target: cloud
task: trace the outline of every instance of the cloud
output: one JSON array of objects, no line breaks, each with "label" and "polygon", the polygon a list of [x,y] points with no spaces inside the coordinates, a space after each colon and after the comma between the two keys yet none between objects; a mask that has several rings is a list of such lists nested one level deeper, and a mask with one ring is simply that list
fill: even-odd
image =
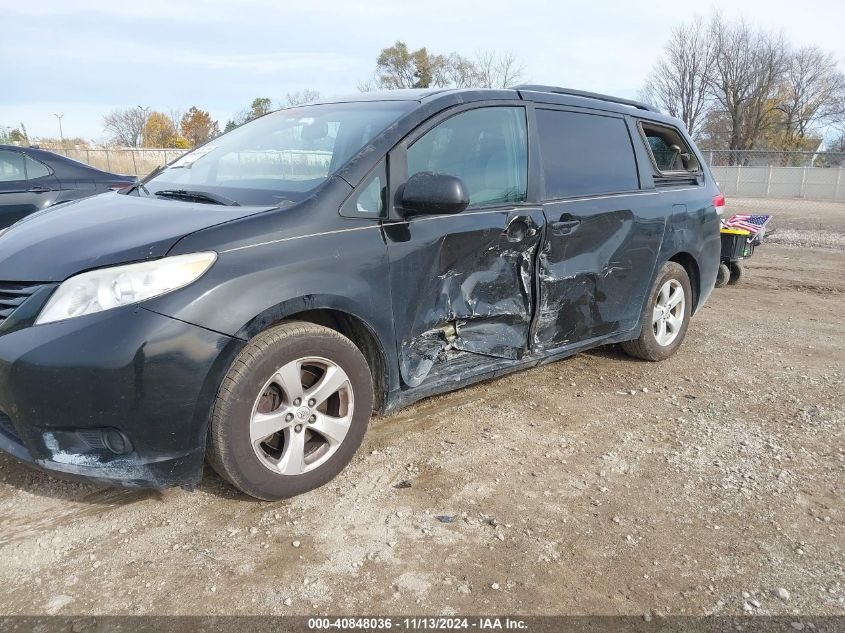
[{"label": "cloud", "polygon": [[658,57],[672,26],[719,7],[730,17],[742,15],[769,28],[780,29],[795,43],[814,43],[833,51],[845,62],[845,41],[840,34],[844,11],[841,0],[816,0],[818,8],[808,12],[801,4],[753,0],[716,0],[705,6],[658,0],[637,7],[621,0],[594,0],[584,3],[553,3],[546,0],[428,0],[424,4],[387,0],[321,0],[309,2],[285,0],[146,0],[142,2],[116,2],[112,0],[0,0],[0,12],[4,27],[0,45],[0,91],[0,124],[28,120],[29,112],[41,112],[31,130],[36,134],[52,134],[55,121],[49,112],[60,101],[92,105],[74,111],[74,118],[84,130],[98,130],[101,116],[112,107],[141,104],[163,109],[196,105],[227,118],[261,94],[280,101],[285,93],[312,87],[325,95],[354,92],[356,84],[372,75],[378,50],[401,39],[413,48],[424,46],[437,53],[457,52],[471,57],[477,50],[512,51],[524,64],[526,74],[532,81],[634,97]]},{"label": "cloud", "polygon": [[159,51],[149,51],[146,58],[150,63],[171,64],[176,60],[181,65],[188,68],[259,73],[272,73],[286,71],[297,71],[320,70],[342,71],[354,68],[361,61],[347,56],[331,53],[308,52],[296,53],[208,54],[190,50],[182,50],[163,54]]}]

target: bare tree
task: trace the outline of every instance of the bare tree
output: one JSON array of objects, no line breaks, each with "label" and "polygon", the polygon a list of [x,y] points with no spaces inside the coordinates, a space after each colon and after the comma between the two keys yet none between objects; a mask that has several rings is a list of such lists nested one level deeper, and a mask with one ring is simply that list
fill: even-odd
[{"label": "bare tree", "polygon": [[316,101],[320,98],[320,93],[316,90],[306,88],[306,89],[292,93],[287,93],[283,107],[288,107],[306,104]]},{"label": "bare tree", "polygon": [[710,36],[715,47],[713,70],[710,82],[710,90],[718,108],[724,112],[729,126],[729,150],[752,149],[772,119],[771,114],[779,86],[785,71],[786,49],[782,36],[754,29],[744,20],[730,25],[717,13],[710,23]]},{"label": "bare tree", "polygon": [[511,86],[522,81],[524,72],[523,65],[513,53],[499,53],[481,50],[474,61],[455,52],[446,55],[430,53],[425,47],[411,52],[404,42],[398,41],[392,46],[382,49],[376,61],[376,70],[374,79],[358,83],[358,91],[365,92],[377,89],[447,87],[464,88],[469,87],[502,88]]},{"label": "bare tree", "polygon": [[377,76],[373,78],[361,81],[356,84],[356,87],[359,92],[371,92],[375,91],[379,89],[378,80]]},{"label": "bare tree", "polygon": [[181,123],[181,121],[184,115],[184,110],[177,108],[169,108],[167,115],[173,125],[175,130],[179,130]]},{"label": "bare tree", "polygon": [[783,116],[783,130],[782,134],[784,149],[792,149],[801,145],[807,135],[820,125],[839,122],[845,120],[845,75],[839,70],[836,58],[831,54],[811,45],[797,50],[788,57],[786,70],[776,108]]},{"label": "bare tree", "polygon": [[475,86],[485,88],[506,88],[524,82],[524,67],[522,63],[512,52],[498,53],[491,51],[479,51],[476,55],[475,65],[477,74],[477,78]]},{"label": "bare tree", "polygon": [[124,146],[137,147],[141,141],[148,114],[146,110],[139,108],[127,108],[125,109],[118,109],[103,117],[103,126],[112,141]]},{"label": "bare tree", "polygon": [[674,29],[664,49],[664,55],[657,63],[649,76],[641,93],[642,99],[663,109],[671,115],[682,120],[692,136],[697,138],[710,105],[710,96],[709,89],[715,58],[715,51],[706,25],[701,17],[696,17],[691,23],[679,26]]},{"label": "bare tree", "polygon": [[453,52],[448,57],[442,69],[444,75],[439,81],[444,85],[459,88],[464,88],[478,86],[480,82],[480,77],[477,66],[469,59],[457,53]]}]

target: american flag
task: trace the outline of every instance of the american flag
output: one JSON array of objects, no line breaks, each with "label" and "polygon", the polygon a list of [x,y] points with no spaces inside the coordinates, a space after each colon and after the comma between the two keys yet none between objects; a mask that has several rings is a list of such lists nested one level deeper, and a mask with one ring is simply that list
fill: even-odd
[{"label": "american flag", "polygon": [[735,214],[723,222],[725,228],[738,229],[747,230],[754,234],[758,233],[766,224],[770,220],[770,215],[759,215]]}]

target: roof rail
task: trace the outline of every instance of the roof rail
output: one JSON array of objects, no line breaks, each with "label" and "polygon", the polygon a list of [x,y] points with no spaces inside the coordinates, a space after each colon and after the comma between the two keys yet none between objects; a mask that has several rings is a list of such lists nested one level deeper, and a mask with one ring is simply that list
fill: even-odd
[{"label": "roof rail", "polygon": [[602,94],[560,87],[543,85],[528,84],[510,87],[514,90],[543,92],[588,98],[630,106],[639,109],[652,112],[660,112],[656,108],[641,102]]}]

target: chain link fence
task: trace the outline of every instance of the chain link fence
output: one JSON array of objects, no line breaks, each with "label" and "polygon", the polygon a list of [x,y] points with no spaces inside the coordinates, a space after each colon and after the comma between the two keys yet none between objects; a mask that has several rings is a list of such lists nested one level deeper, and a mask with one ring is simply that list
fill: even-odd
[{"label": "chain link fence", "polygon": [[[703,150],[704,157],[725,194],[729,196],[752,198],[800,199],[839,202],[845,202],[845,152],[764,151],[752,150]],[[49,150],[106,171],[131,175],[143,176],[159,166],[171,162],[187,151],[182,149],[135,148],[44,147]]]},{"label": "chain link fence", "polygon": [[133,148],[98,148],[80,147],[74,148],[41,146],[45,149],[89,165],[96,168],[110,172],[128,175],[144,176],[157,167],[168,163],[176,159],[187,151],[183,149]]},{"label": "chain link fence", "polygon": [[734,150],[704,150],[703,154],[725,195],[753,198],[793,198],[822,201],[845,202],[845,152],[826,152]]}]

